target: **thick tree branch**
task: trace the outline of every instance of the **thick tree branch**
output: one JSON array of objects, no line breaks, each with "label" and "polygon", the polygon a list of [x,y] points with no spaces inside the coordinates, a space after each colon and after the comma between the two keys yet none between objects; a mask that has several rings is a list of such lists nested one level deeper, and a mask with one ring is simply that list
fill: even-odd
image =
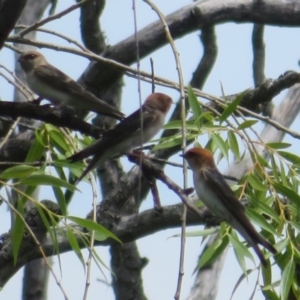
[{"label": "thick tree branch", "polygon": [[0,101],[0,116],[8,116],[12,118],[23,117],[25,118],[39,120],[48,123],[61,127],[67,127],[73,130],[79,131],[84,134],[85,134],[98,138],[103,131],[101,128],[92,125],[75,116],[73,110],[68,108],[64,109],[60,109],[51,107],[47,105],[38,105],[30,103],[20,103],[5,101]]},{"label": "thick tree branch", "polygon": [[[182,203],[176,205],[168,206],[164,207],[163,213],[159,214],[153,209],[141,213],[121,217],[116,215],[114,219],[110,216],[102,220],[101,224],[107,228],[112,232],[124,243],[128,243],[156,232],[170,228],[175,228],[181,226]],[[8,233],[1,236],[0,263],[0,286],[4,286],[7,281],[25,264],[30,261],[42,257],[38,247],[31,242],[27,242],[21,246],[21,251],[16,265],[14,267],[11,249],[11,241]],[[66,237],[67,235],[64,229],[62,229],[57,231],[57,238],[60,254],[64,253],[68,251],[72,251],[69,241]],[[211,220],[211,214],[207,212],[202,219],[195,215],[194,213],[188,212],[187,217],[187,226],[198,225],[205,223],[206,219]],[[40,242],[45,254],[49,257],[55,253],[55,248],[51,239],[47,237]],[[116,244],[116,242],[110,239],[108,239],[102,242],[97,241],[96,245],[106,246],[109,245]],[[78,242],[83,249],[85,246],[78,236]],[[76,226],[79,231],[81,228]]]},{"label": "thick tree branch", "polygon": [[[299,16],[300,10],[300,4],[298,0],[289,1],[277,0],[256,1],[250,0],[227,0],[205,1],[200,0],[181,9],[167,16],[166,20],[172,36],[174,40],[199,29],[217,24],[228,22],[251,22],[279,26],[300,26]],[[85,85],[94,89],[98,88],[99,94],[104,94],[114,83],[119,78],[123,75],[122,71],[110,66],[103,61],[98,63],[91,63],[83,75],[80,80]],[[165,36],[164,29],[160,21],[156,21],[138,32],[139,48],[139,55],[142,58],[161,47],[167,44],[167,40]],[[127,65],[134,63],[136,59],[135,36],[132,36],[109,48],[103,54],[104,57],[120,62]]]},{"label": "thick tree branch", "polygon": [[[80,7],[81,12],[80,17],[81,27],[81,34],[83,42],[88,49],[93,52],[98,54],[104,51],[106,47],[105,38],[101,30],[100,26],[99,19],[103,11],[105,4],[105,0],[96,0],[92,1],[89,1]],[[79,0],[76,2],[80,2]]]},{"label": "thick tree branch", "polygon": [[3,46],[5,41],[9,34],[12,30],[17,22],[26,4],[27,0],[2,0],[0,4],[0,50]]}]

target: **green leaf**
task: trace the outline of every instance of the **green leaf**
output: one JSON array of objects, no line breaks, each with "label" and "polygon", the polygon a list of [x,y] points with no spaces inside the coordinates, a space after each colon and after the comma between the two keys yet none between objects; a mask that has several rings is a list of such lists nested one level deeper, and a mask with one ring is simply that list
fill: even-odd
[{"label": "green leaf", "polygon": [[271,233],[272,234],[277,236],[277,233],[275,229],[267,222],[265,218],[253,210],[249,208],[246,210],[246,214],[251,220],[262,228]]},{"label": "green leaf", "polygon": [[251,204],[253,204],[257,210],[258,208],[262,213],[267,215],[273,219],[278,223],[280,223],[280,219],[278,215],[273,208],[269,206],[263,202],[254,198],[255,197],[251,197],[250,200]]},{"label": "green leaf", "polygon": [[43,142],[42,143],[42,138],[38,133],[38,131],[36,131],[35,134],[37,138],[34,140],[28,152],[26,157],[25,162],[33,162],[41,159],[45,151],[45,146]]},{"label": "green leaf", "polygon": [[[95,232],[95,234],[97,234],[100,236],[105,236],[105,239],[109,237],[119,242],[120,243],[122,243],[120,239],[115,235],[111,232],[101,225],[93,221],[72,216],[68,216],[67,218],[72,221],[81,226],[89,230],[94,230]],[[102,237],[101,240],[103,240]]]},{"label": "green leaf", "polygon": [[70,147],[69,144],[66,143],[66,139],[60,131],[51,130],[49,133],[49,135],[52,141],[54,141],[54,144],[56,148],[60,150],[61,153],[66,153],[64,152],[70,151]]},{"label": "green leaf", "polygon": [[245,94],[245,92],[244,92],[242,93],[241,93],[225,108],[223,112],[219,118],[219,119],[221,123],[229,117],[236,109],[239,104],[243,98]]},{"label": "green leaf", "polygon": [[246,121],[239,125],[237,129],[240,130],[245,129],[251,127],[259,121],[257,120],[246,120]]},{"label": "green leaf", "polygon": [[247,176],[247,180],[254,189],[260,191],[265,191],[269,188],[268,187],[264,185],[262,181],[256,176],[254,174],[250,174]]},{"label": "green leaf", "polygon": [[[188,237],[193,237],[208,236],[215,233],[219,231],[219,229],[215,227],[213,228],[209,228],[202,230],[195,231],[191,232],[186,232],[185,236]],[[181,233],[171,236],[174,237],[180,237],[181,235]]]},{"label": "green leaf", "polygon": [[[161,143],[156,145],[153,149],[154,150],[161,149],[170,148],[174,146],[181,145],[182,143],[182,135],[178,136],[174,136],[171,138],[169,138],[165,141]],[[190,135],[187,138],[187,140],[194,140],[196,136]]]},{"label": "green leaf", "polygon": [[277,153],[287,160],[294,164],[300,164],[300,157],[294,154],[288,152],[282,151],[278,151]]},{"label": "green leaf", "polygon": [[63,187],[67,188],[73,191],[73,190],[77,189],[75,186],[63,180],[53,176],[41,173],[40,174],[36,173],[32,175],[31,175],[26,178],[21,180],[20,183],[21,184],[35,186],[44,185],[48,186]]},{"label": "green leaf", "polygon": [[275,179],[277,181],[279,181],[279,177],[278,168],[275,160],[274,155],[271,154],[270,156],[271,160],[272,171]]},{"label": "green leaf", "polygon": [[236,158],[240,158],[239,144],[238,143],[236,136],[232,131],[228,131],[228,141],[229,147],[234,154]]},{"label": "green leaf", "polygon": [[272,284],[272,269],[270,264],[269,263],[267,267],[261,268],[264,284],[264,286],[267,286]]},{"label": "green leaf", "polygon": [[288,199],[294,203],[299,207],[300,207],[300,196],[294,191],[286,186],[283,185],[276,182],[272,182],[273,187],[275,188],[276,192],[288,198]]},{"label": "green leaf", "polygon": [[219,150],[220,148],[221,153],[228,159],[228,147],[226,143],[224,141],[219,134],[215,133],[217,134],[211,134],[211,137],[214,143]]},{"label": "green leaf", "polygon": [[28,176],[34,172],[38,170],[36,167],[25,165],[17,165],[19,166],[14,166],[10,168],[5,170],[1,173],[0,178],[7,179],[16,179],[23,178]]},{"label": "green leaf", "polygon": [[288,148],[292,145],[290,143],[278,142],[273,142],[271,143],[267,143],[266,146],[273,149],[281,149]]},{"label": "green leaf", "polygon": [[65,196],[61,189],[61,188],[53,186],[52,188],[58,204],[60,208],[62,215],[67,215],[67,206]]},{"label": "green leaf", "polygon": [[86,265],[80,248],[76,238],[71,228],[68,225],[67,230],[67,232],[68,240],[70,244],[70,245],[79,259],[83,266],[84,270],[86,269]]},{"label": "green leaf", "polygon": [[245,276],[247,276],[247,269],[244,257],[248,257],[249,258],[255,263],[254,259],[249,250],[238,238],[235,232],[233,231],[229,237],[231,244],[233,245],[234,251],[240,266]]},{"label": "green leaf", "polygon": [[195,95],[191,86],[189,86],[188,89],[188,100],[193,114],[195,123],[198,127],[199,128],[201,128],[202,124],[202,120],[201,113],[202,115],[202,110],[199,103],[197,98]]},{"label": "green leaf", "polygon": [[281,289],[281,298],[282,300],[286,300],[287,298],[292,284],[295,271],[295,262],[292,256],[289,261],[286,265],[284,269],[282,274],[280,287]]},{"label": "green leaf", "polygon": [[23,237],[24,231],[24,223],[22,219],[19,215],[20,214],[20,215],[24,216],[24,207],[22,201],[18,201],[18,206],[17,211],[18,209],[19,214],[17,214],[15,216],[13,227],[11,233],[11,240],[13,241],[12,246],[13,257],[14,265],[16,265],[18,257],[18,254]]},{"label": "green leaf", "polygon": [[277,295],[275,291],[273,290],[267,289],[266,291],[263,287],[262,291],[263,295],[264,295],[265,299],[272,300],[280,300],[280,299]]},{"label": "green leaf", "polygon": [[[176,121],[171,121],[164,125],[164,129],[182,129],[182,122],[179,120],[174,120]],[[186,128],[189,130],[197,131],[198,133],[199,129],[198,126],[195,125],[194,121],[187,121],[186,124]]]},{"label": "green leaf", "polygon": [[200,269],[206,265],[213,262],[226,248],[229,242],[229,239],[227,238],[222,238],[224,239],[219,239],[214,242],[208,247],[205,250],[201,255],[201,256],[198,263],[198,269]]}]

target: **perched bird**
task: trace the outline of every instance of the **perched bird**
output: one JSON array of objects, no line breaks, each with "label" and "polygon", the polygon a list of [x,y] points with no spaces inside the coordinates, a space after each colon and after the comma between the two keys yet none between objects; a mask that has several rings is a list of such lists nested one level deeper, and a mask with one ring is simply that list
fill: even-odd
[{"label": "perched bird", "polygon": [[187,161],[193,172],[194,187],[199,198],[215,215],[225,221],[240,233],[247,242],[252,246],[259,258],[262,264],[266,267],[267,263],[261,251],[258,246],[259,243],[274,254],[277,253],[276,249],[263,237],[257,232],[246,215],[244,207],[237,198],[221,174],[216,167],[212,153],[209,150],[200,148],[192,148],[182,155]]},{"label": "perched bird", "polygon": [[89,172],[96,167],[100,165],[108,159],[120,155],[128,153],[134,148],[142,145],[147,142],[157,134],[164,124],[166,115],[169,110],[173,100],[168,96],[162,93],[154,93],[148,96],[141,108],[137,110],[114,127],[105,132],[102,138],[90,146],[68,158],[72,162],[76,162],[84,159],[90,156],[94,155],[94,156],[86,169],[77,181],[78,182]]},{"label": "perched bird", "polygon": [[99,99],[91,93],[87,91],[84,87],[50,64],[47,61],[43,55],[36,51],[29,51],[24,53],[19,57],[18,61],[25,73],[28,85],[32,91],[42,98],[49,100],[52,104],[61,106],[62,105],[67,105],[76,108],[80,108],[115,118],[121,120],[125,117],[123,113]]}]

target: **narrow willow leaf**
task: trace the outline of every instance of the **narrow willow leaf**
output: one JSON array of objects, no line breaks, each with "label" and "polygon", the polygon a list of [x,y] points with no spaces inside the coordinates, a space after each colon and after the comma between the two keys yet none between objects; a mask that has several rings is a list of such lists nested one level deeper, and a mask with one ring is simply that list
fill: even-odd
[{"label": "narrow willow leaf", "polygon": [[288,148],[292,145],[290,143],[278,142],[274,142],[272,143],[267,143],[266,146],[273,149],[281,149]]},{"label": "narrow willow leaf", "polygon": [[251,205],[252,203],[255,207],[255,208],[260,210],[261,212],[262,213],[269,216],[270,217],[278,223],[280,223],[280,219],[278,215],[273,208],[269,206],[263,202],[254,198],[255,197],[251,197],[250,199]]},{"label": "narrow willow leaf", "polygon": [[262,289],[262,292],[265,298],[265,299],[272,300],[280,300],[280,299],[277,295],[275,291],[269,289],[267,290]]},{"label": "narrow willow leaf", "polygon": [[192,87],[190,85],[188,88],[188,100],[193,114],[195,123],[198,127],[200,129],[202,125],[202,116],[201,118],[202,111],[201,107],[196,96],[193,91]]},{"label": "narrow willow leaf", "polygon": [[270,159],[271,157],[271,162],[273,175],[276,181],[279,181],[279,177],[278,168],[273,154],[271,154]]},{"label": "narrow willow leaf", "polygon": [[[219,231],[220,230],[216,227],[212,228],[209,228],[202,230],[190,232],[186,232],[185,235],[187,237],[193,237],[208,236],[215,233]],[[179,234],[172,235],[171,237],[181,237],[181,233],[177,233]]]},{"label": "narrow willow leaf", "polygon": [[58,204],[60,208],[62,215],[66,216],[67,214],[67,206],[65,196],[61,189],[61,188],[53,186],[52,188]]},{"label": "narrow willow leaf", "polygon": [[282,183],[284,186],[288,185],[288,183],[289,179],[286,176],[285,167],[282,162],[281,160],[280,163],[280,172]]},{"label": "narrow willow leaf", "polygon": [[259,121],[257,120],[246,120],[246,121],[240,124],[237,129],[240,130],[245,129],[251,127]]},{"label": "narrow willow leaf", "polygon": [[35,139],[30,148],[28,152],[26,157],[25,162],[33,162],[39,160],[40,160],[43,155],[45,151],[45,145],[42,143],[41,143],[39,139]]},{"label": "narrow willow leaf", "polygon": [[239,105],[245,94],[245,92],[244,92],[240,94],[224,109],[224,110],[219,119],[221,123],[229,117],[236,109],[238,105]]},{"label": "narrow willow leaf", "polygon": [[89,230],[94,230],[95,232],[96,233],[105,235],[107,239],[109,237],[121,243],[122,243],[120,239],[110,231],[101,225],[93,221],[72,216],[68,216],[67,218],[72,221],[81,226]]},{"label": "narrow willow leaf", "polygon": [[265,185],[263,183],[258,177],[253,174],[249,174],[247,177],[247,180],[254,189],[260,191],[264,191],[268,190],[268,187]]},{"label": "narrow willow leaf", "polygon": [[201,255],[201,256],[198,263],[198,269],[200,269],[204,266],[214,261],[226,248],[229,242],[229,239],[227,238],[222,238],[224,239],[219,239],[214,242],[208,247],[205,250]]},{"label": "narrow willow leaf", "polygon": [[[233,231],[232,233],[229,237],[229,239],[231,243],[233,246],[235,255],[240,266],[245,276],[247,276],[247,271],[245,259],[245,248],[248,250],[238,239],[237,236],[233,236],[235,235]],[[253,256],[252,259],[253,261]]]},{"label": "narrow willow leaf", "polygon": [[229,237],[232,244],[236,249],[236,250],[242,254],[242,256],[247,257],[253,261],[254,264],[255,262],[255,261],[252,254],[251,254],[250,250],[246,247],[244,243],[239,240],[237,235],[236,231],[232,230],[232,231]]},{"label": "narrow willow leaf", "polygon": [[211,139],[212,137],[213,142],[216,146],[220,150],[224,157],[226,157],[227,160],[228,158],[228,147],[224,140],[223,140],[219,134],[211,134]]},{"label": "narrow willow leaf", "polygon": [[233,153],[234,153],[235,157],[239,159],[240,157],[239,145],[235,134],[231,131],[228,131],[228,141],[229,147]]},{"label": "narrow willow leaf", "polygon": [[[180,135],[181,136],[177,136],[170,138],[168,138],[168,140],[156,145],[153,149],[154,150],[161,149],[170,148],[174,146],[181,145],[182,143],[182,136]],[[187,138],[187,140],[194,140],[196,136],[197,135],[189,135]]]},{"label": "narrow willow leaf", "polygon": [[76,238],[71,228],[68,226],[67,228],[67,232],[68,240],[70,244],[70,245],[79,259],[85,271],[86,269],[86,265],[80,248]]},{"label": "narrow willow leaf", "polygon": [[299,194],[295,192],[295,191],[284,185],[276,182],[272,182],[273,187],[275,188],[276,192],[286,197],[291,201],[297,205],[299,208],[300,206],[300,198]]},{"label": "narrow willow leaf", "polygon": [[267,267],[261,268],[264,284],[264,286],[271,285],[272,283],[272,269],[270,264],[268,264]]},{"label": "narrow willow leaf", "polygon": [[38,170],[36,167],[25,165],[17,165],[19,166],[14,166],[10,168],[5,170],[1,173],[0,178],[7,179],[18,179],[23,178],[28,176],[34,172]]},{"label": "narrow willow leaf", "polygon": [[260,165],[261,165],[265,168],[267,168],[271,169],[271,168],[266,160],[262,156],[257,154],[256,157],[256,158]]},{"label": "narrow willow leaf", "polygon": [[[182,129],[182,122],[178,120],[174,120],[176,121],[171,121],[164,125],[164,129]],[[187,121],[186,123],[186,127],[189,131],[190,130],[198,131],[198,127],[195,125],[194,121]]]},{"label": "narrow willow leaf", "polygon": [[66,139],[63,134],[59,131],[51,131],[50,130],[49,135],[52,141],[54,141],[54,144],[57,149],[62,153],[65,153],[66,151],[70,151],[70,147],[68,143],[66,143]]},{"label": "narrow willow leaf", "polygon": [[281,298],[282,300],[286,300],[289,294],[290,289],[292,284],[295,271],[295,262],[293,259],[293,257],[291,257],[284,269],[282,274],[280,287],[281,289]]},{"label": "narrow willow leaf", "polygon": [[[19,215],[19,214],[16,214],[15,217],[13,227],[11,233],[11,240],[13,241],[12,245],[13,259],[14,265],[16,265],[18,259],[18,255],[21,243],[23,238],[24,230],[25,226],[23,221]],[[22,201],[18,201],[18,205],[17,209],[20,214],[21,215],[24,216],[24,207]]]},{"label": "narrow willow leaf", "polygon": [[262,228],[271,233],[272,234],[277,236],[277,233],[275,229],[267,222],[265,218],[253,210],[249,208],[246,210],[246,214],[251,220]]},{"label": "narrow willow leaf", "polygon": [[280,155],[287,160],[294,164],[300,164],[300,157],[294,154],[288,152],[282,151],[278,151],[279,156]]},{"label": "narrow willow leaf", "polygon": [[51,175],[43,174],[36,174],[38,173],[30,175],[26,178],[21,180],[20,183],[20,184],[37,186],[42,185],[60,187],[64,187],[69,189],[73,191],[73,190],[77,189],[75,186],[65,181]]}]

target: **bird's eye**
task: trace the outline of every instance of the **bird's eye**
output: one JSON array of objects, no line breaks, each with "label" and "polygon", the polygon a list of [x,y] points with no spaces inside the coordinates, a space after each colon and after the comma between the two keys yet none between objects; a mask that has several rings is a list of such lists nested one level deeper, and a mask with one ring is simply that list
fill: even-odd
[{"label": "bird's eye", "polygon": [[37,55],[31,54],[27,54],[25,57],[25,59],[30,60],[34,59],[36,56]]}]

